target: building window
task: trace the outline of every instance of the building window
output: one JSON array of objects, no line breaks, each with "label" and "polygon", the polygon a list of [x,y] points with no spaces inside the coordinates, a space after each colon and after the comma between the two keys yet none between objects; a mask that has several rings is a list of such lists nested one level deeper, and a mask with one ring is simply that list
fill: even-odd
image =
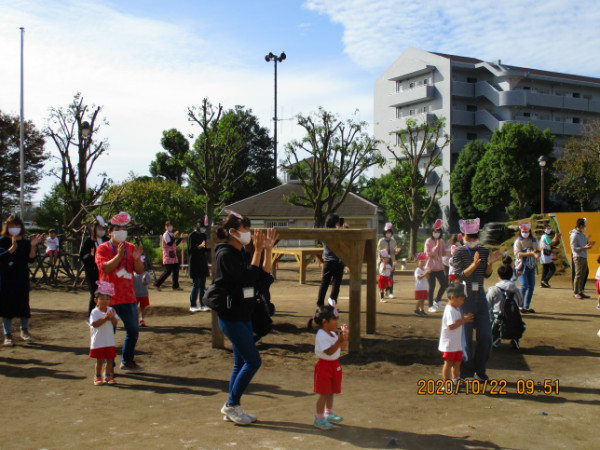
[{"label": "building window", "polygon": [[531,113],[529,112],[524,112],[523,115],[525,117],[531,117]]},{"label": "building window", "polygon": [[272,221],[266,220],[265,223],[265,228],[273,228],[278,227],[283,228],[287,228],[290,226],[289,225],[288,221]]},{"label": "building window", "polygon": [[414,89],[415,85],[415,84],[414,82],[410,82],[409,87],[410,89]]},{"label": "building window", "polygon": [[396,119],[400,119],[402,116],[402,107],[396,107]]},{"label": "building window", "polygon": [[469,141],[476,140],[477,138],[477,134],[475,133],[467,133],[467,140],[471,140]]},{"label": "building window", "polygon": [[577,92],[573,92],[572,95],[573,98],[580,98],[581,96],[581,94]]},{"label": "building window", "polygon": [[572,119],[572,123],[576,124],[580,124],[581,123],[581,119],[578,117],[573,117]]},{"label": "building window", "polygon": [[478,108],[477,105],[467,105],[466,107],[467,111],[473,112],[477,111]]},{"label": "building window", "polygon": [[426,77],[423,81],[424,86],[425,85],[428,85],[429,83],[428,77],[427,79]]},{"label": "building window", "polygon": [[396,88],[396,92],[401,92],[402,90],[402,85],[401,81],[396,81],[395,84]]},{"label": "building window", "polygon": [[477,78],[471,77],[467,77],[466,81],[468,82],[466,83],[477,83]]},{"label": "building window", "polygon": [[529,86],[523,86],[523,90],[531,90],[531,87]]},{"label": "building window", "polygon": [[584,94],[583,97],[584,99],[588,99],[588,100],[592,98],[592,95],[590,94]]},{"label": "building window", "polygon": [[424,106],[419,108],[419,113],[426,113],[428,112],[430,107],[428,106]]},{"label": "building window", "polygon": [[410,109],[409,111],[409,115],[411,116],[415,115],[415,109]]}]

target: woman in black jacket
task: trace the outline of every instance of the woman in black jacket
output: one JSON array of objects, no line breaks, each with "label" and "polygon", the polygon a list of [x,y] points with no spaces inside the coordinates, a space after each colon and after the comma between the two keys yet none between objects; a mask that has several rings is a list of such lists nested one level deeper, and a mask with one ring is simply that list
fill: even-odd
[{"label": "woman in black jacket", "polygon": [[255,229],[253,238],[255,251],[250,262],[244,247],[252,241],[249,218],[231,212],[217,231],[217,237],[228,241],[215,245],[216,261],[214,284],[227,290],[231,305],[223,312],[219,313],[218,321],[220,329],[231,342],[234,356],[234,365],[229,384],[229,398],[221,410],[226,419],[241,425],[247,425],[257,420],[255,416],[246,413],[242,408],[240,403],[242,395],[262,363],[254,341],[251,318],[255,294],[254,289],[259,277],[261,255],[265,249],[263,269],[266,272],[270,272],[271,251],[277,237],[273,229],[267,230],[266,239],[261,230]]},{"label": "woman in black jacket", "polygon": [[106,236],[105,223],[102,217],[98,216],[96,220],[92,224],[91,230],[91,235],[84,241],[80,251],[79,258],[84,264],[85,276],[90,294],[87,317],[89,318],[92,309],[94,309],[96,305],[94,300],[97,287],[97,282],[99,279],[99,275],[98,268],[95,262],[95,253],[98,246],[108,240],[108,237]]},{"label": "woman in black jacket", "polygon": [[205,232],[203,221],[198,221],[196,228],[193,232],[189,234],[187,239],[188,255],[188,265],[189,275],[192,280],[193,284],[190,296],[190,312],[205,311],[211,310],[201,302],[204,295],[206,279],[208,275],[208,263],[206,255],[206,242],[207,238]]}]

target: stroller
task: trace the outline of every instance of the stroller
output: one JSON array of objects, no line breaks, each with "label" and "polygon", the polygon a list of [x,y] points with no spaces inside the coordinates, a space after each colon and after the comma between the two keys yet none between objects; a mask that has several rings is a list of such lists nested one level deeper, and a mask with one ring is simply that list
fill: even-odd
[{"label": "stroller", "polygon": [[500,288],[503,296],[499,306],[500,313],[496,313],[492,315],[491,322],[492,346],[497,348],[502,340],[510,340],[512,348],[519,349],[519,341],[525,331],[526,326],[522,319],[517,301],[514,297],[514,293],[508,291]]}]

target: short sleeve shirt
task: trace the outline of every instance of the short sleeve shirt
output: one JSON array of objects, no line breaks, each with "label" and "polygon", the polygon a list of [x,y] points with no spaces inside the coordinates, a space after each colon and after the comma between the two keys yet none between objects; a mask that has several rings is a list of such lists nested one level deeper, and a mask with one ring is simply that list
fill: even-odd
[{"label": "short sleeve shirt", "polygon": [[95,259],[99,272],[99,280],[113,283],[115,287],[115,295],[112,297],[110,305],[135,303],[137,301],[134,289],[134,266],[135,262],[134,257],[135,246],[131,243],[125,242],[126,248],[126,254],[122,259],[118,266],[110,273],[105,273],[104,268],[108,262],[116,256],[118,250],[113,246],[111,241],[107,241],[99,246],[96,252]]},{"label": "short sleeve shirt", "polygon": [[423,269],[417,267],[415,270],[414,274],[415,278],[415,291],[421,291],[428,290],[429,286],[427,277],[424,277],[420,279],[417,277],[421,276],[427,272]]},{"label": "short sleeve shirt", "polygon": [[455,308],[451,305],[447,304],[444,310],[442,321],[441,331],[439,345],[439,351],[446,352],[462,351],[462,327],[458,327],[452,330],[450,330],[448,326],[456,322],[462,318],[460,310]]},{"label": "short sleeve shirt", "polygon": [[339,348],[331,355],[326,354],[325,351],[336,343],[338,339],[337,335],[332,336],[327,332],[320,328],[317,332],[315,340],[315,355],[321,359],[328,360],[336,360],[340,357],[341,349]]},{"label": "short sleeve shirt", "polygon": [[[90,326],[90,348],[95,349],[109,347],[116,347],[115,339],[115,335],[112,323],[108,321],[104,323],[99,327],[93,327],[92,323],[105,317],[105,313],[101,311],[97,306],[91,312],[89,320]],[[117,320],[121,318],[115,313]],[[107,311],[113,310],[109,306]]]}]

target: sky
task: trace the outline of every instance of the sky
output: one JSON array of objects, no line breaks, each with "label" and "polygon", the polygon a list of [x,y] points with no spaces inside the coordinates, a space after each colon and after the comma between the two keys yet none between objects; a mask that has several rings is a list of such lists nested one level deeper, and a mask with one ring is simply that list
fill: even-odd
[{"label": "sky", "polygon": [[[187,107],[199,105],[204,97],[228,109],[240,104],[253,110],[261,124],[273,132],[273,62],[266,63],[265,54],[286,52],[287,59],[278,65],[278,145],[280,160],[285,143],[303,136],[294,119],[297,114],[310,114],[321,106],[345,119],[354,116],[371,124],[373,115],[373,84],[377,77],[409,46],[431,51],[473,57],[489,61],[501,59],[504,64],[600,77],[600,12],[594,0],[503,1],[469,0],[245,0],[102,0],[0,0],[0,111],[18,115],[20,107],[20,27],[25,27],[24,48],[25,117],[42,130],[46,125],[49,107],[67,107],[76,92],[81,92],[87,104],[101,105],[110,126],[102,126],[97,137],[109,140],[109,152],[96,162],[90,183],[98,183],[102,172],[118,183],[130,174],[147,175],[149,165],[161,148],[162,131],[174,128],[197,136],[199,130],[187,121]],[[46,175],[34,200],[40,200],[57,180]],[[52,142],[48,141],[45,150],[56,156]]]}]

